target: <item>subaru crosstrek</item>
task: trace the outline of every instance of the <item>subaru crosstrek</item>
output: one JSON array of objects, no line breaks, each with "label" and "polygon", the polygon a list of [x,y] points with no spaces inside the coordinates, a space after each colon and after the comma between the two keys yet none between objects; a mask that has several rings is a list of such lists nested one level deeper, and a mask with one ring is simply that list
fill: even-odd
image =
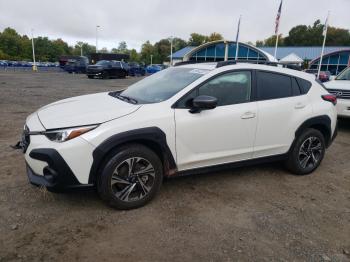
[{"label": "subaru crosstrek", "polygon": [[336,97],[325,90],[315,79],[313,75],[289,69],[257,64],[218,62],[220,63],[189,64],[169,68],[139,81],[123,91],[116,91],[80,96],[62,100],[43,107],[27,117],[22,138],[18,145],[24,151],[29,181],[33,184],[43,186],[53,191],[77,187],[96,186],[100,196],[110,205],[120,209],[127,209],[139,207],[152,199],[160,189],[164,177],[206,172],[248,164],[253,164],[276,160],[285,162],[287,168],[294,174],[301,175],[309,174],[319,166],[324,156],[326,149],[331,143],[336,134]]}]

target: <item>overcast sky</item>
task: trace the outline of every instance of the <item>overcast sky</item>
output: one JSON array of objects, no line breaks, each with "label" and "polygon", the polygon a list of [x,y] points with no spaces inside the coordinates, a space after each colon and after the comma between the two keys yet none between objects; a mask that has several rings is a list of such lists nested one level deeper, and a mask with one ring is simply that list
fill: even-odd
[{"label": "overcast sky", "polygon": [[[238,17],[242,15],[240,40],[246,42],[265,38],[273,34],[276,15],[280,0],[126,0],[12,0],[0,0],[0,30],[9,27],[15,28],[20,34],[29,34],[33,27],[35,35],[47,36],[51,38],[61,38],[71,44],[82,41],[95,45],[95,31],[96,25],[100,25],[99,36],[99,48],[105,47],[109,48],[116,47],[120,41],[125,40],[130,48],[135,48],[139,50],[142,43],[149,40],[153,43],[162,38],[176,36],[187,40],[192,32],[207,34],[215,31],[220,33],[227,39],[235,39]],[[281,19],[280,32],[286,35],[293,26],[300,24],[310,24],[317,19],[325,20],[328,9],[331,13],[330,25],[350,29],[350,0],[284,0]]]}]

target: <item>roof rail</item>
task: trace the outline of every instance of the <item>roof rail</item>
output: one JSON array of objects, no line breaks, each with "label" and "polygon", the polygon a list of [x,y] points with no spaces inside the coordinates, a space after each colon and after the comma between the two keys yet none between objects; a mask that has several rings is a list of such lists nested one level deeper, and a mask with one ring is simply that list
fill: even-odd
[{"label": "roof rail", "polygon": [[218,68],[224,66],[237,64],[237,61],[235,60],[228,60],[226,61],[221,61],[217,63],[216,68]]},{"label": "roof rail", "polygon": [[233,65],[239,63],[244,63],[259,64],[273,66],[280,66],[284,68],[287,68],[296,70],[300,71],[302,70],[300,66],[295,65],[291,64],[287,64],[278,62],[274,62],[261,60],[254,61],[250,60],[227,60],[229,61],[224,61],[218,62],[216,68],[223,67],[221,66]]},{"label": "roof rail", "polygon": [[209,63],[206,61],[181,61],[183,62],[178,62],[174,64],[175,67],[178,66],[190,64],[194,64],[205,63]]},{"label": "roof rail", "polygon": [[[274,62],[261,60],[254,61],[250,60],[228,60],[226,61],[221,61],[217,62],[216,68],[220,68],[221,67],[230,65],[234,65],[238,63],[243,63],[260,64],[264,65],[275,66],[275,67],[280,66],[284,68],[287,68],[300,71],[303,69],[299,66],[291,64],[287,64],[278,62]],[[179,62],[174,65],[174,66],[178,66],[190,64],[209,63],[211,62],[207,61],[182,61],[184,62]]]}]

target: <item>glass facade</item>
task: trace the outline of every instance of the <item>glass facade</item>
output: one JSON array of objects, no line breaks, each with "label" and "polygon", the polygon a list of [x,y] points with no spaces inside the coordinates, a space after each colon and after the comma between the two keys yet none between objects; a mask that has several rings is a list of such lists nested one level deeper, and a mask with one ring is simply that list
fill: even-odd
[{"label": "glass facade", "polygon": [[[193,53],[189,58],[190,61],[196,61],[200,62],[204,61],[211,62],[220,61],[224,61],[225,55],[225,48],[226,44],[222,42],[214,43],[210,45],[204,46],[200,49]],[[239,43],[238,58],[239,60],[258,61],[264,61],[268,60],[266,55],[256,49],[244,44]],[[235,59],[236,49],[236,43],[228,43],[228,60],[231,60]]]},{"label": "glass facade", "polygon": [[[341,51],[334,53],[324,55],[322,59],[321,68],[322,71],[328,71],[333,75],[337,75],[349,65],[350,54],[350,50],[345,50],[347,51]],[[318,69],[320,58],[317,59],[313,61],[312,61],[309,67],[311,69]]]}]

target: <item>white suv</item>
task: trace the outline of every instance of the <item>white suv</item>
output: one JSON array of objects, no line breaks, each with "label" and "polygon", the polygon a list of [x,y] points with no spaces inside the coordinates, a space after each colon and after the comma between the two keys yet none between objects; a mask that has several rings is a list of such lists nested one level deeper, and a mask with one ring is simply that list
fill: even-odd
[{"label": "white suv", "polygon": [[276,160],[283,160],[290,171],[295,174],[302,175],[310,173],[318,167],[324,156],[325,150],[331,143],[336,134],[336,97],[330,94],[309,74],[293,70],[271,66],[244,63],[221,62],[215,63],[181,65],[161,71],[140,81],[123,91],[96,94],[74,97],[50,104],[27,117],[22,139],[17,145],[24,150],[29,180],[32,184],[44,186],[53,191],[75,187],[96,186],[101,197],[108,203],[116,208],[127,209],[141,206],[153,198],[160,188],[164,176],[171,176],[206,172],[236,166]]},{"label": "white suv", "polygon": [[325,83],[324,84],[325,86],[330,93],[336,95],[338,99],[337,108],[338,116],[345,117],[350,117],[350,67],[349,67],[345,69],[333,80]]}]

